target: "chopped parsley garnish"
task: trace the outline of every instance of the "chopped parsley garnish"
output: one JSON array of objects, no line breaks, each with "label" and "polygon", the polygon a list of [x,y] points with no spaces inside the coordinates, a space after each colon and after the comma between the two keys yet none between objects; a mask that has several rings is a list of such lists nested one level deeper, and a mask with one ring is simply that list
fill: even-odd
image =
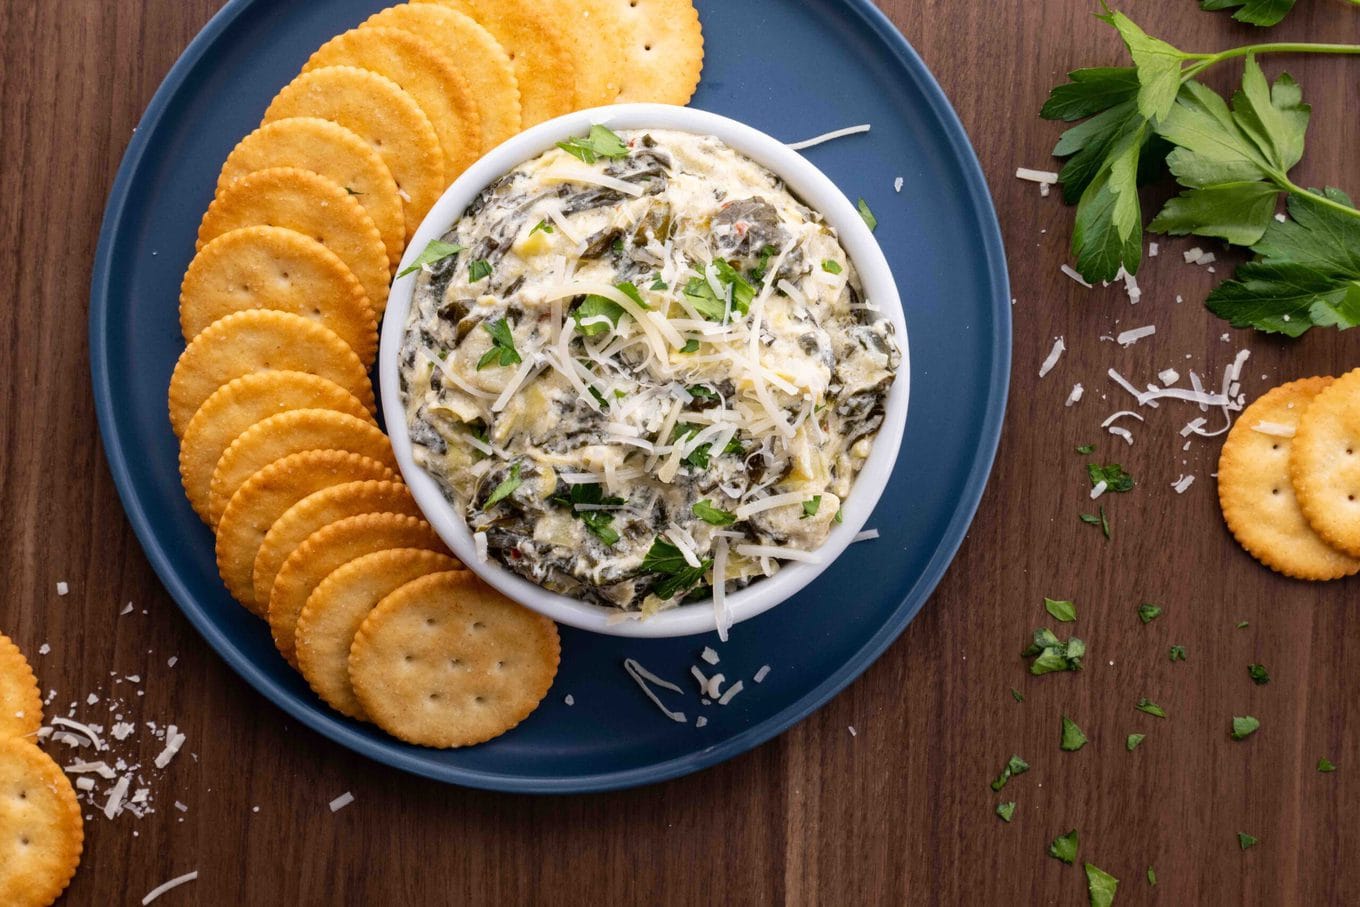
[{"label": "chopped parsley garnish", "polygon": [[766,245],[760,251],[758,259],[758,263],[749,273],[752,280],[757,283],[762,283],[765,279],[767,273],[770,258],[778,251],[774,246]]},{"label": "chopped parsley garnish", "polygon": [[1325,757],[1320,757],[1317,763],[1316,770],[1321,773],[1330,773],[1336,771],[1336,765]]},{"label": "chopped parsley garnish", "polygon": [[[603,296],[589,294],[575,309],[573,315],[578,331],[585,336],[595,336],[608,330],[609,326],[598,320],[591,320],[604,316],[616,327],[625,310],[619,305]],[[590,320],[588,324],[582,322]]]},{"label": "chopped parsley garnish", "polygon": [[823,495],[818,494],[804,502],[802,506],[803,512],[800,519],[806,519],[814,516],[818,513]]},{"label": "chopped parsley garnish", "polygon": [[1166,718],[1167,714],[1163,708],[1146,698],[1140,698],[1136,706],[1137,710],[1141,711],[1159,718]]},{"label": "chopped parsley garnish", "polygon": [[871,232],[877,229],[878,222],[867,203],[863,198],[859,198],[857,204],[858,211]]},{"label": "chopped parsley garnish", "polygon": [[1144,740],[1146,735],[1135,733],[1127,736],[1126,741],[1126,749],[1131,752]]},{"label": "chopped parsley garnish", "polygon": [[1151,866],[1146,870],[1146,875],[1149,885],[1155,887],[1157,884],[1157,876],[1155,871]]},{"label": "chopped parsley garnish", "polygon": [[1024,703],[1024,696],[1016,688],[1011,688],[1010,693],[1014,700],[1018,703]]},{"label": "chopped parsley garnish", "polygon": [[1237,835],[1240,849],[1244,851],[1258,843],[1258,839],[1252,835],[1242,832],[1238,832]]},{"label": "chopped parsley garnish", "polygon": [[686,389],[692,398],[701,399],[719,399],[718,393],[705,385],[691,385]]},{"label": "chopped parsley garnish", "polygon": [[1143,624],[1149,623],[1162,615],[1163,611],[1162,607],[1149,603],[1144,603],[1139,605],[1138,610],[1138,615]]},{"label": "chopped parsley garnish", "polygon": [[1232,739],[1240,741],[1244,739],[1257,731],[1260,726],[1260,721],[1252,716],[1235,716],[1232,720],[1231,735]]},{"label": "chopped parsley garnish", "polygon": [[617,238],[610,244],[611,251],[616,254],[621,254],[624,250],[624,243],[622,238]]},{"label": "chopped parsley garnish", "polygon": [[1045,597],[1044,602],[1046,611],[1057,620],[1063,622],[1074,622],[1077,618],[1075,606],[1072,601],[1056,600]]},{"label": "chopped parsley garnish", "polygon": [[1173,662],[1187,660],[1187,656],[1185,648],[1179,645],[1172,645],[1169,650],[1169,660]]},{"label": "chopped parsley garnish", "polygon": [[479,360],[477,364],[478,371],[494,364],[505,367],[521,363],[522,359],[515,347],[513,333],[506,319],[502,318],[494,321],[483,321],[482,326],[492,338],[492,346]]},{"label": "chopped parsley garnish", "polygon": [[1095,445],[1091,444],[1084,444],[1076,447],[1075,449],[1078,454],[1087,455],[1093,453],[1095,449]]},{"label": "chopped parsley garnish", "polygon": [[[712,321],[722,322],[728,314],[727,299],[719,297],[708,279],[703,276],[695,276],[688,281],[683,292],[693,307],[705,318]],[[724,259],[716,259],[712,262],[718,285],[731,294],[731,312],[746,315],[755,296],[755,288]]]},{"label": "chopped parsley garnish", "polygon": [[694,503],[691,508],[693,514],[711,525],[722,526],[730,525],[736,521],[736,517],[734,513],[715,507],[707,500],[701,500]]},{"label": "chopped parsley garnish", "polygon": [[1060,640],[1047,627],[1034,631],[1033,643],[1021,653],[1021,658],[1035,658],[1030,667],[1031,674],[1038,675],[1062,671],[1076,671],[1082,669],[1081,660],[1087,651],[1083,641],[1075,637],[1065,641]]},{"label": "chopped parsley garnish", "polygon": [[996,809],[996,814],[1005,822],[1009,823],[1012,819],[1017,804],[1013,801],[999,804]]},{"label": "chopped parsley garnish", "polygon": [[1264,685],[1269,683],[1271,678],[1267,670],[1263,664],[1253,663],[1248,665],[1248,672],[1251,679],[1256,685]]},{"label": "chopped parsley garnish", "polygon": [[1109,492],[1124,493],[1132,490],[1135,484],[1133,477],[1119,464],[1088,464],[1087,469],[1092,488],[1103,482],[1106,486],[1105,490]]},{"label": "chopped parsley garnish", "polygon": [[1102,505],[1098,514],[1080,514],[1079,519],[1086,524],[1099,526],[1107,540],[1111,537],[1109,521]]},{"label": "chopped parsley garnish", "polygon": [[669,600],[699,584],[712,563],[711,559],[702,560],[697,568],[689,564],[676,546],[657,536],[644,558],[641,568],[644,572],[657,574],[664,577],[651,589],[661,600]]},{"label": "chopped parsley garnish", "polygon": [[490,276],[493,272],[492,267],[488,261],[484,259],[474,259],[469,263],[468,274],[469,283],[475,283]]},{"label": "chopped parsley garnish", "polygon": [[[711,443],[706,442],[695,447],[681,462],[686,465],[699,469],[706,469],[710,466],[711,450]],[[687,422],[681,422],[675,426],[672,437],[672,442],[683,442],[697,435],[700,430],[698,426]],[[723,449],[722,454],[743,453],[744,449],[738,439],[733,437]]]},{"label": "chopped parsley garnish", "polygon": [[1090,907],[1109,907],[1113,904],[1119,880],[1115,877],[1087,862],[1084,866],[1087,878]]},{"label": "chopped parsley garnish", "polygon": [[539,232],[548,234],[552,234],[556,231],[554,225],[547,220],[541,220],[530,230],[529,237]]},{"label": "chopped parsley garnish", "polygon": [[680,350],[680,352],[688,354],[693,353],[698,351],[700,344],[698,340],[693,338],[688,338]]},{"label": "chopped parsley garnish", "polygon": [[483,505],[483,511],[488,509],[507,497],[522,485],[523,481],[520,476],[521,463],[517,462],[512,465],[508,477],[497,485]]},{"label": "chopped parsley garnish", "polygon": [[823,261],[821,266],[823,271],[832,274],[840,274],[843,270],[841,265],[836,261],[832,259],[828,259]]},{"label": "chopped parsley garnish", "polygon": [[1079,750],[1087,744],[1088,738],[1076,723],[1064,715],[1061,719],[1061,735],[1060,748],[1065,751],[1072,752]]},{"label": "chopped parsley garnish", "polygon": [[616,284],[616,288],[641,308],[645,310],[649,310],[653,307],[644,300],[635,284],[630,281],[623,281]]},{"label": "chopped parsley garnish", "polygon": [[1012,777],[1025,773],[1030,769],[1030,765],[1017,755],[1012,755],[996,779],[992,781],[990,786],[993,791],[1000,791]]},{"label": "chopped parsley garnish", "polygon": [[650,289],[655,291],[662,290],[667,290],[668,286],[659,273],[655,275],[652,283],[649,288]]},{"label": "chopped parsley garnish", "polygon": [[1075,828],[1068,832],[1055,837],[1048,848],[1048,855],[1070,865],[1075,861],[1078,850],[1078,832]]},{"label": "chopped parsley garnish", "polygon": [[557,143],[557,147],[588,164],[594,164],[599,158],[620,159],[628,155],[628,148],[619,135],[602,125],[593,125],[586,137],[575,137],[563,142]]},{"label": "chopped parsley garnish", "polygon": [[438,240],[432,240],[411,265],[399,272],[396,277],[400,278],[419,270],[424,266],[433,264],[443,260],[464,250],[463,246]]},{"label": "chopped parsley garnish", "polygon": [[551,499],[553,502],[569,507],[573,516],[583,522],[588,530],[607,545],[612,546],[620,540],[620,534],[612,526],[614,516],[613,512],[602,510],[578,510],[576,504],[612,506],[623,505],[625,500],[618,497],[605,497],[602,488],[598,483],[579,483],[570,485],[568,492],[555,494]]},{"label": "chopped parsley garnish", "polygon": [[843,507],[839,508],[833,518],[833,522],[837,524],[843,524]]}]

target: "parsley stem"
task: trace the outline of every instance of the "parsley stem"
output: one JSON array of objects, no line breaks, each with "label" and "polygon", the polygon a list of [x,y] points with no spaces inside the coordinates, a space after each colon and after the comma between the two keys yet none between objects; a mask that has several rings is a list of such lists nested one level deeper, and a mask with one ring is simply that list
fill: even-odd
[{"label": "parsley stem", "polygon": [[1360,210],[1342,204],[1322,194],[1300,187],[1283,174],[1272,174],[1277,183],[1290,193],[1307,197],[1311,201],[1317,204],[1328,207],[1353,217],[1360,217]]},{"label": "parsley stem", "polygon": [[1275,42],[1246,45],[1211,54],[1186,54],[1186,59],[1194,59],[1200,61],[1182,70],[1182,82],[1189,80],[1216,63],[1226,60],[1251,54],[1284,53],[1360,54],[1360,45],[1295,42]]}]

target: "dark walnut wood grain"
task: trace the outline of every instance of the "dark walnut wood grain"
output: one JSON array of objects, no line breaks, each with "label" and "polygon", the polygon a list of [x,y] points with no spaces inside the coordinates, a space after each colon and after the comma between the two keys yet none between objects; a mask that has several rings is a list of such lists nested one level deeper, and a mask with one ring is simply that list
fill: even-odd
[{"label": "dark walnut wood grain", "polygon": [[[1279,381],[1360,365],[1360,336],[1318,330],[1295,344],[1231,333],[1199,305],[1215,277],[1181,263],[1177,240],[1140,272],[1144,301],[1134,309],[1117,289],[1085,291],[1062,275],[1072,212],[1012,175],[1017,165],[1047,168],[1058,127],[1034,116],[1048,89],[1071,67],[1120,61],[1120,46],[1086,0],[885,2],[885,7],[934,70],[976,143],[1004,227],[1016,300],[1014,387],[996,469],[969,538],[931,603],[886,655],[839,698],[779,739],[706,773],[648,789],[574,799],[503,796],[429,784],[350,754],[292,723],[226,668],[193,631],[151,573],[121,511],[96,435],[85,340],[89,270],[104,202],[134,124],[176,56],[219,5],[217,0],[43,0],[0,5],[0,158],[6,175],[0,197],[0,578],[0,629],[14,636],[62,703],[107,684],[110,670],[144,677],[143,718],[178,721],[191,742],[158,788],[159,813],[143,821],[89,821],[85,860],[66,900],[72,904],[131,904],[160,882],[196,867],[200,881],[165,898],[164,904],[741,903],[1085,904],[1084,875],[1044,855],[1055,834],[1079,828],[1081,855],[1122,879],[1117,904],[1353,904],[1360,884],[1360,632],[1356,582],[1307,586],[1257,567],[1225,534],[1214,499],[1215,442],[1179,451],[1183,409],[1153,414],[1130,449],[1098,428],[1121,396],[1103,374],[1111,364],[1146,380],[1167,365],[1220,371],[1244,342],[1254,351],[1242,383],[1250,396]],[[1335,182],[1359,193],[1358,62],[1316,58],[1288,60],[1315,112],[1299,183]],[[1031,678],[1016,654],[1044,615],[1042,596],[1075,598],[1091,653],[1082,674]],[[1259,39],[1260,32],[1199,11],[1191,0],[1140,1],[1129,10],[1152,32],[1200,50]],[[1109,544],[1075,515],[1090,508],[1075,444],[1088,440],[1112,452],[1141,479],[1136,493],[1104,501],[1114,526]],[[1360,41],[1360,12],[1329,0],[1303,0],[1273,38]],[[1075,718],[1093,742],[1078,754],[1058,751],[1060,713]],[[998,796],[987,785],[1013,751],[1034,766]],[[1099,336],[1154,322],[1157,335],[1121,351]],[[1226,733],[1232,714],[1259,716],[1263,729],[1240,744]],[[1058,334],[1070,349],[1046,380],[1036,371]],[[1134,613],[1144,599],[1165,604],[1167,616],[1144,627]],[[1139,695],[1159,701],[1172,716],[1163,722],[1133,710]],[[1246,676],[1250,661],[1267,664],[1273,682],[1258,688]],[[348,789],[358,802],[333,816],[326,801]],[[1009,826],[992,814],[1001,799],[1020,803]],[[1198,478],[1183,497],[1168,488],[1182,471]],[[1062,406],[1074,381],[1088,388],[1081,406]],[[1123,751],[1126,733],[1148,733],[1136,754]],[[1239,852],[1236,832],[1257,835],[1259,846]],[[1313,770],[1323,754],[1340,766],[1331,776]],[[1188,661],[1170,663],[1169,645],[1184,645]],[[1161,880],[1154,892],[1143,878],[1150,864]]]}]

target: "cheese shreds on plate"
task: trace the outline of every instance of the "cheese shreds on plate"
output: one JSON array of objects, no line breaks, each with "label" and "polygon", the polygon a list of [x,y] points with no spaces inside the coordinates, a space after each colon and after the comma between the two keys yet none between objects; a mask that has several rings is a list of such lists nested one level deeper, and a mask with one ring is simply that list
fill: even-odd
[{"label": "cheese shreds on plate", "polygon": [[771,669],[771,665],[765,664],[755,674],[753,677],[753,681],[758,684],[762,682],[769,673]]},{"label": "cheese shreds on plate", "polygon": [[164,894],[184,884],[197,880],[199,873],[195,870],[170,880],[158,886],[146,894],[141,901],[143,907],[151,903]]},{"label": "cheese shreds on plate", "polygon": [[863,133],[868,133],[871,129],[871,124],[863,124],[830,131],[811,138],[791,143],[786,146],[792,150],[798,151],[840,138]]},{"label": "cheese shreds on plate", "polygon": [[624,659],[624,667],[627,672],[658,709],[670,719],[679,723],[687,723],[687,717],[683,712],[673,711],[663,703],[652,688],[651,683],[680,694],[682,691],[678,686],[657,676],[644,668],[633,658]]},{"label": "cheese shreds on plate", "polygon": [[1059,336],[1055,341],[1049,353],[1045,359],[1041,364],[1038,374],[1039,378],[1044,378],[1056,365],[1062,354],[1066,349],[1064,337]]},{"label": "cheese shreds on plate", "polygon": [[743,689],[744,685],[742,681],[738,680],[722,694],[718,700],[718,704],[724,706],[730,703]]}]

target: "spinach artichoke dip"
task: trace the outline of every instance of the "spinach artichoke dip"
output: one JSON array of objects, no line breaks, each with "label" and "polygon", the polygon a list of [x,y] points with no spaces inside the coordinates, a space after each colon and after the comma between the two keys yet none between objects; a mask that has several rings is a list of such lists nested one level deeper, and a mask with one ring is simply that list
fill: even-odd
[{"label": "spinach artichoke dip", "polygon": [[416,462],[434,478],[474,533],[479,551],[548,590],[640,615],[712,596],[722,625],[726,593],[773,574],[784,560],[815,561],[884,419],[885,399],[901,359],[892,325],[862,293],[859,278],[834,232],[772,173],[714,137],[674,131],[612,131],[598,126],[505,174],[480,194],[448,233],[425,249],[399,361],[402,395]]}]

